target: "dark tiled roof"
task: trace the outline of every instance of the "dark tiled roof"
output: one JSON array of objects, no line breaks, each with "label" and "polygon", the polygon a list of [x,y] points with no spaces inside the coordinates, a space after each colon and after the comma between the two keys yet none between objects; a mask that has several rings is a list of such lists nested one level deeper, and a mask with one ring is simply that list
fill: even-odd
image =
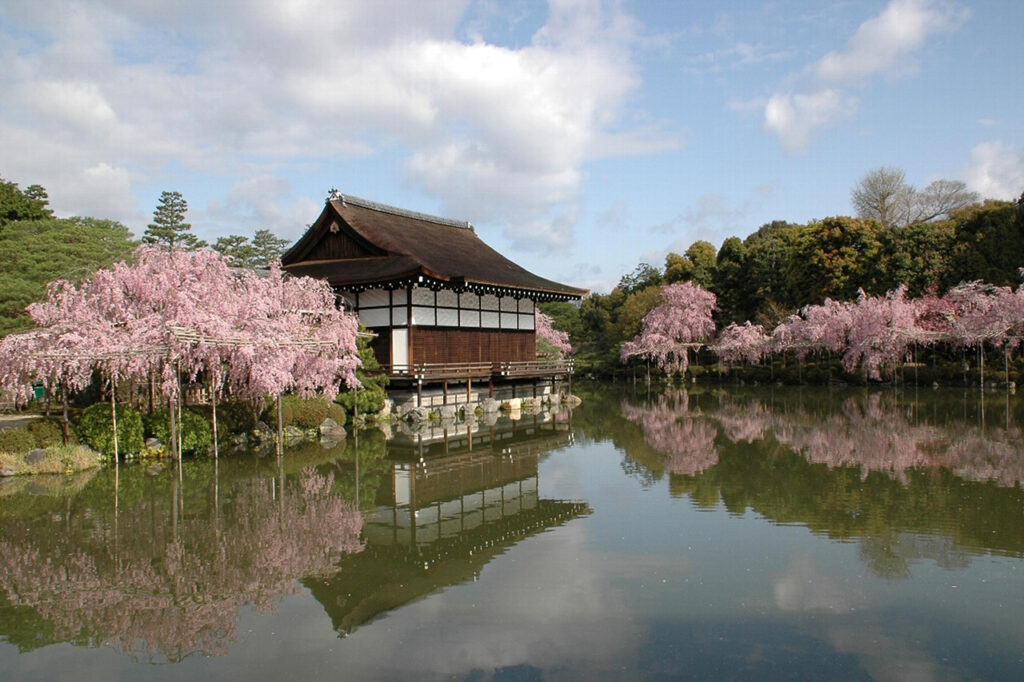
[{"label": "dark tiled roof", "polygon": [[[483,242],[469,224],[403,210],[352,197],[337,197],[329,200],[320,216],[307,232],[282,258],[284,269],[294,274],[325,278],[334,286],[361,285],[423,275],[446,282],[496,286],[545,293],[567,298],[581,298],[587,290],[568,286],[536,275],[509,260]],[[363,249],[376,255],[314,260],[318,244],[330,235],[330,225],[340,222],[347,237]]]}]

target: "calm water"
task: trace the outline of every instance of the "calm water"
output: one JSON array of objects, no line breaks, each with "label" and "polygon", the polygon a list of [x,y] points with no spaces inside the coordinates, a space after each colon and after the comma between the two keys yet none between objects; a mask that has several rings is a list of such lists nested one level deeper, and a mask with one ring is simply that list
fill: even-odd
[{"label": "calm water", "polygon": [[236,454],[157,471],[131,465],[63,479],[4,481],[0,486],[0,678],[5,680],[234,679],[498,679],[1024,679],[1024,398],[972,391],[717,389],[649,393],[627,386],[580,386],[584,404],[572,413],[480,425],[471,442],[463,430],[416,435],[363,434],[329,450],[310,444],[278,458]]}]

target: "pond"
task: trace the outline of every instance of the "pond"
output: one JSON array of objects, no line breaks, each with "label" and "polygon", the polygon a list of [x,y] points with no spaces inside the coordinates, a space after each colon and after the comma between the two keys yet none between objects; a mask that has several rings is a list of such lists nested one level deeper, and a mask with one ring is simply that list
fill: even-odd
[{"label": "pond", "polygon": [[310,443],[279,457],[237,453],[185,462],[181,468],[128,465],[71,477],[6,480],[0,487],[0,669],[5,680],[357,679],[476,680],[595,679],[1024,679],[1024,399],[974,390],[698,387],[649,391],[641,386],[578,384],[583,404],[573,411],[477,423],[471,439],[463,427],[393,435],[365,431],[329,449]]}]

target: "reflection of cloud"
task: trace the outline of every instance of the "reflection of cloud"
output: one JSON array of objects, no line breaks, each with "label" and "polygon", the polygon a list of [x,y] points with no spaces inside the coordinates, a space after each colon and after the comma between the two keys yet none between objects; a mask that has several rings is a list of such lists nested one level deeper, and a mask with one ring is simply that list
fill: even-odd
[{"label": "reflection of cloud", "polygon": [[782,575],[776,579],[774,586],[775,602],[779,609],[789,612],[814,612],[821,611],[840,613],[851,611],[860,598],[856,598],[848,586],[842,581],[832,576],[825,575],[816,564],[813,558],[809,554],[797,553],[793,557]]},{"label": "reflection of cloud", "polygon": [[[549,669],[574,669],[589,665],[601,666],[609,661],[629,656],[628,650],[642,634],[630,616],[624,593],[611,586],[607,570],[589,559],[588,539],[584,524],[572,523],[510,548],[501,561],[486,565],[480,576],[478,585],[472,583],[455,587],[408,606],[361,629],[357,636],[377,628],[385,629],[389,636],[367,635],[351,653],[351,662],[358,669],[383,660],[434,674],[455,675],[526,665]],[[438,647],[437,627],[451,633],[444,647]],[[401,661],[395,659],[393,645],[401,641]],[[579,652],[585,652],[587,661],[574,661]],[[391,672],[402,675],[410,671],[401,667]],[[527,558],[528,567],[516,560]]]},{"label": "reflection of cloud", "polygon": [[864,611],[864,596],[850,587],[850,583],[825,573],[810,554],[796,553],[782,575],[776,579],[774,589],[776,604],[780,610],[793,613],[830,613],[829,620],[824,621],[812,635],[822,637],[840,652],[853,654],[874,680],[922,680],[947,679],[952,671],[946,669],[927,652],[907,643],[923,640],[921,633],[894,633],[891,622],[870,617],[865,621],[861,616],[851,622],[846,614]]}]

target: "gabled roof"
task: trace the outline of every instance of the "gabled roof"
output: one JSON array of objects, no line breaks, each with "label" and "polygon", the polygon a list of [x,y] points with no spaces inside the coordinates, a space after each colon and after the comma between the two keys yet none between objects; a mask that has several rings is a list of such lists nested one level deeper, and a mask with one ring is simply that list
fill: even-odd
[{"label": "gabled roof", "polygon": [[333,192],[321,214],[309,229],[282,257],[283,268],[289,273],[326,279],[333,287],[354,288],[416,280],[421,277],[456,286],[499,287],[528,293],[532,292],[563,300],[581,298],[587,291],[540,277],[515,264],[487,245],[477,236],[471,224],[409,211]]}]

